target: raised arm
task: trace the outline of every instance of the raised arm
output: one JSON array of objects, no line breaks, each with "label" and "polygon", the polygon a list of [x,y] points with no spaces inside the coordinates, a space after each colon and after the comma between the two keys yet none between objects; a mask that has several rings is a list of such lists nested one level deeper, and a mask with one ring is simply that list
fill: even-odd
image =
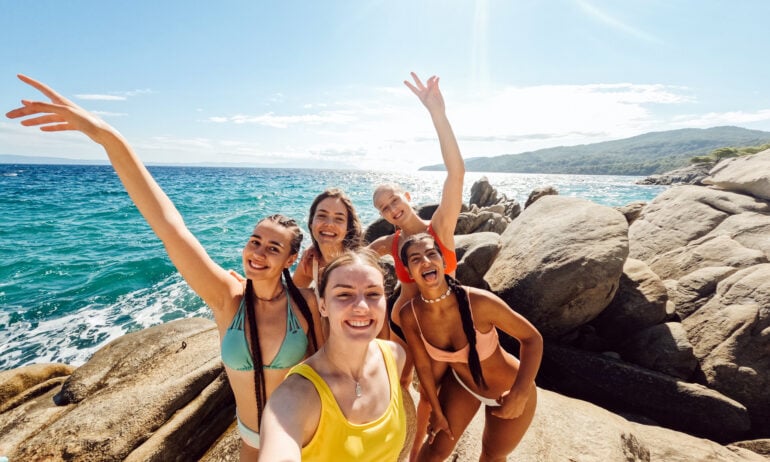
[{"label": "raised arm", "polygon": [[222,308],[230,296],[239,290],[241,284],[223,269],[213,262],[195,237],[190,233],[177,209],[155,181],[120,133],[105,122],[57,93],[49,87],[29,77],[19,75],[20,80],[35,88],[49,98],[50,102],[22,100],[22,106],[5,114],[11,119],[33,116],[20,122],[25,126],[38,126],[44,132],[71,131],[80,131],[104,148],[111,163],[132,200],[153,230],[162,241],[173,263],[191,287],[214,310]]},{"label": "raised arm", "polygon": [[321,406],[320,397],[310,382],[297,375],[291,375],[271,394],[264,411],[260,427],[261,432],[259,461],[280,462],[301,462],[301,449],[306,441],[310,440],[316,431],[320,418]]},{"label": "raised arm", "polygon": [[462,204],[462,197],[465,168],[463,159],[453,131],[446,115],[445,104],[439,86],[439,78],[435,76],[430,77],[424,84],[414,72],[411,72],[414,84],[407,81],[403,81],[421,101],[429,111],[438,136],[443,160],[447,173],[442,192],[440,203],[431,220],[435,231],[443,242],[452,239]]}]

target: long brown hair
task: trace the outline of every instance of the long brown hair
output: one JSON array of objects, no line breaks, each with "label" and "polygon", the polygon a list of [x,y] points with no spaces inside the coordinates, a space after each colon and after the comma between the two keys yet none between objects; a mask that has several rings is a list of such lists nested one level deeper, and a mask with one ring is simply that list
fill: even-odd
[{"label": "long brown hair", "polygon": [[342,245],[345,250],[355,250],[362,246],[363,243],[362,238],[363,234],[362,225],[354,206],[351,200],[343,190],[338,188],[328,188],[316,197],[311,204],[309,214],[308,223],[308,227],[313,245],[320,255],[320,248],[312,232],[312,225],[318,205],[324,200],[328,198],[334,198],[339,199],[346,209],[347,213],[346,233]]},{"label": "long brown hair", "polygon": [[[264,365],[262,357],[257,326],[257,317],[254,302],[256,295],[254,291],[252,282],[249,278],[246,283],[246,288],[244,294],[246,305],[246,316],[250,332],[250,345],[254,369],[255,391],[257,403],[258,414],[260,418],[267,398],[266,393],[263,369]],[[288,294],[294,302],[307,322],[310,342],[311,347],[314,353],[318,348],[313,317],[308,304],[301,292],[294,283],[288,269],[284,269],[282,275],[287,288]],[[303,236],[296,221],[280,214],[275,214],[260,220],[257,225],[265,221],[270,221],[291,230],[294,234],[290,243],[290,255],[295,255],[299,252]]]}]

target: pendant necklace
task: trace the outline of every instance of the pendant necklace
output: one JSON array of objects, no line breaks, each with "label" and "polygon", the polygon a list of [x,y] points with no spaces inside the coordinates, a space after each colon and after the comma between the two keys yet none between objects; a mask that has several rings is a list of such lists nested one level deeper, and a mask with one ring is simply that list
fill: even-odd
[{"label": "pendant necklace", "polygon": [[443,300],[449,296],[451,292],[451,287],[448,287],[446,292],[439,297],[434,299],[427,299],[423,297],[422,293],[420,293],[420,297],[424,303],[432,304],[437,303]]},{"label": "pendant necklace", "polygon": [[356,399],[362,397],[362,387],[359,380],[356,380],[351,374],[347,374],[332,361],[327,352],[324,344],[324,347],[322,347],[324,354],[329,362],[334,368],[340,372],[345,376],[349,378],[355,382],[355,388],[354,390]]}]

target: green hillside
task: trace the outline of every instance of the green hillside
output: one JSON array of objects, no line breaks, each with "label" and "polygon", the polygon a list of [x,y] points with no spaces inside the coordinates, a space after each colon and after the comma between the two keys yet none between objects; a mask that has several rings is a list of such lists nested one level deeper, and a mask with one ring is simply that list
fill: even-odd
[{"label": "green hillside", "polygon": [[[770,132],[728,126],[705,129],[683,129],[648,133],[625,139],[585,145],[557,147],[518,154],[509,154],[492,157],[478,157],[465,159],[466,171],[489,172],[592,174],[632,175],[643,176],[665,172],[688,165],[693,157],[707,155],[716,149],[731,146],[759,145],[770,142]],[[444,170],[443,164],[424,166],[419,170]]]}]

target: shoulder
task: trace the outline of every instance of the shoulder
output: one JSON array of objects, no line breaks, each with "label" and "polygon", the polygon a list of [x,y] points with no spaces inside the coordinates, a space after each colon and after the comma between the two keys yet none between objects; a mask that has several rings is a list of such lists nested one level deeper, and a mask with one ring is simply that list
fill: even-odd
[{"label": "shoulder", "polygon": [[317,308],[317,299],[314,290],[309,288],[299,288],[300,293],[307,303],[311,308]]},{"label": "shoulder", "polygon": [[394,238],[394,234],[390,234],[388,235],[379,237],[368,245],[368,248],[374,251],[381,256],[385,255],[390,254],[392,243]]},{"label": "shoulder", "polygon": [[406,352],[400,345],[395,342],[387,340],[378,340],[383,347],[387,349],[392,355],[396,363],[399,372],[403,370],[405,364],[406,358]]},{"label": "shoulder", "polygon": [[511,307],[502,299],[491,291],[473,287],[466,286],[462,286],[468,293],[469,300],[474,317],[478,321],[488,320],[492,324],[501,310],[508,311],[512,311]]}]

